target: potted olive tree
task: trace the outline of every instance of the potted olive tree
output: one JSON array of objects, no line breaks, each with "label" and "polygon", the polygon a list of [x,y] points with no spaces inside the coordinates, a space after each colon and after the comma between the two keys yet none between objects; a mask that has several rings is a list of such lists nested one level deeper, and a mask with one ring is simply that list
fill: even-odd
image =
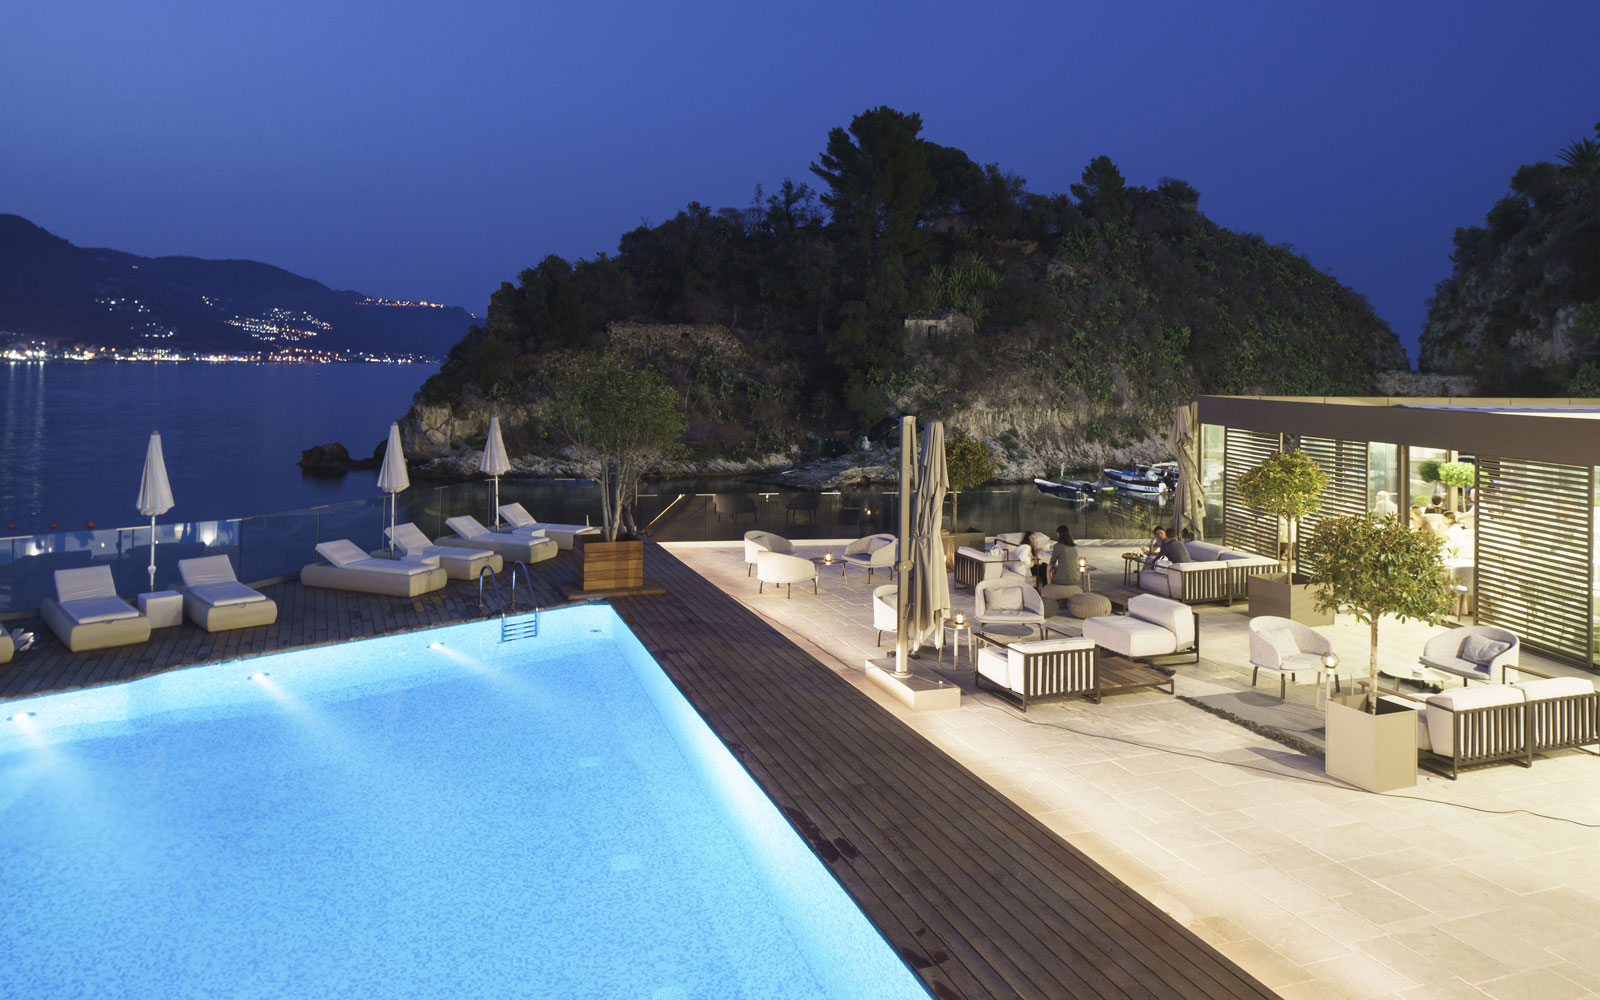
[{"label": "potted olive tree", "polygon": [[1309,625],[1330,624],[1333,616],[1316,610],[1314,597],[1305,586],[1295,581],[1299,519],[1320,509],[1328,477],[1310,457],[1299,451],[1277,451],[1239,477],[1237,487],[1241,500],[1247,505],[1279,517],[1287,555],[1286,573],[1252,575],[1247,584],[1251,616],[1272,615],[1289,618]]},{"label": "potted olive tree", "polygon": [[618,590],[643,586],[643,542],[637,536],[633,511],[642,478],[679,450],[685,423],[677,392],[661,373],[608,353],[579,358],[566,365],[555,378],[550,399],[555,425],[568,441],[568,452],[599,486],[602,508],[600,539],[578,535],[574,543],[580,585],[583,590]]},{"label": "potted olive tree", "polygon": [[1413,531],[1397,518],[1372,515],[1330,518],[1317,526],[1311,539],[1318,558],[1313,581],[1318,609],[1349,613],[1370,627],[1367,693],[1329,699],[1326,711],[1327,774],[1371,790],[1384,791],[1414,784],[1416,764],[1415,713],[1377,698],[1379,622],[1386,615],[1438,624],[1451,610],[1449,578],[1440,556],[1440,539],[1431,532]]},{"label": "potted olive tree", "polygon": [[946,442],[945,451],[951,501],[950,529],[943,537],[946,565],[953,566],[955,549],[964,545],[982,547],[984,532],[961,532],[958,527],[958,498],[962,490],[975,488],[993,480],[1000,470],[987,444],[968,438],[957,438]]}]

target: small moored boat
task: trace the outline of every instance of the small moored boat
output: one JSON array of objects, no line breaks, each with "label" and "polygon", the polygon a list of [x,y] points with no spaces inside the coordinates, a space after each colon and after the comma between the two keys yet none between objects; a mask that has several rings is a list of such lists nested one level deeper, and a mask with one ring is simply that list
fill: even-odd
[{"label": "small moored boat", "polygon": [[1136,465],[1128,469],[1103,468],[1103,472],[1109,482],[1118,488],[1141,493],[1165,493],[1170,491],[1171,486],[1159,469],[1148,465]]},{"label": "small moored boat", "polygon": [[1036,478],[1034,482],[1039,492],[1067,502],[1078,503],[1094,500],[1102,488],[1101,484],[1082,480],[1059,482]]}]

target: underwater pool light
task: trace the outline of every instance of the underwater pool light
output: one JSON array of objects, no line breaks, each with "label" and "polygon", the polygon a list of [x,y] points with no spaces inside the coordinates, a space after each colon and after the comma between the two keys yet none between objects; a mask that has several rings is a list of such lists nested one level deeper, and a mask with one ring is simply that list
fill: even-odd
[{"label": "underwater pool light", "polygon": [[265,671],[251,674],[248,679],[259,682],[262,681],[271,676],[269,672],[263,672]]},{"label": "underwater pool light", "polygon": [[29,711],[18,713],[6,718],[6,722],[23,722],[31,718],[35,717],[36,713]]},{"label": "underwater pool light", "polygon": [[432,650],[443,650],[446,648],[444,643],[436,640],[429,644],[428,648]]}]

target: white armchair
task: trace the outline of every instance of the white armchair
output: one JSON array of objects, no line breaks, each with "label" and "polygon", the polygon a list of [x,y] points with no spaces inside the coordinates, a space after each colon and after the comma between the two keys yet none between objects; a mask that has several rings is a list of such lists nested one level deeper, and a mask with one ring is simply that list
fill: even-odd
[{"label": "white armchair", "polygon": [[974,586],[975,616],[980,625],[1038,625],[1041,640],[1044,636],[1043,599],[1030,582],[1014,575],[1008,574],[996,579],[980,581]]},{"label": "white armchair", "polygon": [[1517,667],[1520,643],[1516,635],[1507,630],[1489,626],[1469,626],[1450,629],[1428,640],[1418,661],[1424,666],[1463,677],[1463,686],[1468,680],[1476,679],[1498,684],[1505,682],[1504,670]]},{"label": "white armchair", "polygon": [[764,583],[787,586],[787,596],[792,597],[792,583],[811,581],[817,594],[818,575],[816,566],[811,560],[797,556],[778,552],[765,552],[760,555],[756,563],[756,574],[758,581],[758,593],[764,592]]},{"label": "white armchair", "polygon": [[1315,677],[1323,668],[1321,656],[1332,649],[1330,640],[1302,623],[1278,616],[1260,616],[1249,619],[1250,647],[1250,660],[1252,667],[1252,687],[1256,682],[1259,671],[1263,669],[1280,674],[1280,699],[1286,696],[1286,682],[1300,672],[1311,672]]},{"label": "white armchair", "polygon": [[747,564],[747,578],[755,566],[761,554],[767,552],[794,554],[794,546],[790,541],[770,532],[753,530],[745,533],[744,540],[745,560]]},{"label": "white armchair", "polygon": [[877,638],[877,645],[881,647],[883,631],[895,632],[898,626],[897,584],[879,585],[873,592],[873,624],[878,633]]},{"label": "white armchair", "polygon": [[867,569],[869,582],[875,569],[884,569],[893,572],[898,551],[898,546],[896,536],[887,532],[867,536],[850,543],[845,549],[842,557],[841,576],[852,565]]}]

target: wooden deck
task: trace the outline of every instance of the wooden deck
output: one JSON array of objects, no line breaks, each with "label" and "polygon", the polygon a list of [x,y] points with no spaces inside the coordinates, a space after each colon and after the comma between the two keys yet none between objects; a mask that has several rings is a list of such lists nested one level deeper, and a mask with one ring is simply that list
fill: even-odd
[{"label": "wooden deck", "polygon": [[[669,591],[665,596],[616,598],[612,603],[656,659],[935,996],[942,998],[1238,998],[1275,996],[1269,990],[743,607],[656,545],[648,546],[647,569]],[[71,655],[35,620],[40,646],[0,668],[0,694],[6,697],[133,677],[177,666],[439,624],[477,616],[477,586],[454,582],[441,592],[411,601],[311,589],[287,582],[268,589],[281,606],[277,626],[209,636],[190,625],[159,631],[143,646]],[[557,584],[570,574],[568,553],[533,568],[540,604],[558,603]]]}]

